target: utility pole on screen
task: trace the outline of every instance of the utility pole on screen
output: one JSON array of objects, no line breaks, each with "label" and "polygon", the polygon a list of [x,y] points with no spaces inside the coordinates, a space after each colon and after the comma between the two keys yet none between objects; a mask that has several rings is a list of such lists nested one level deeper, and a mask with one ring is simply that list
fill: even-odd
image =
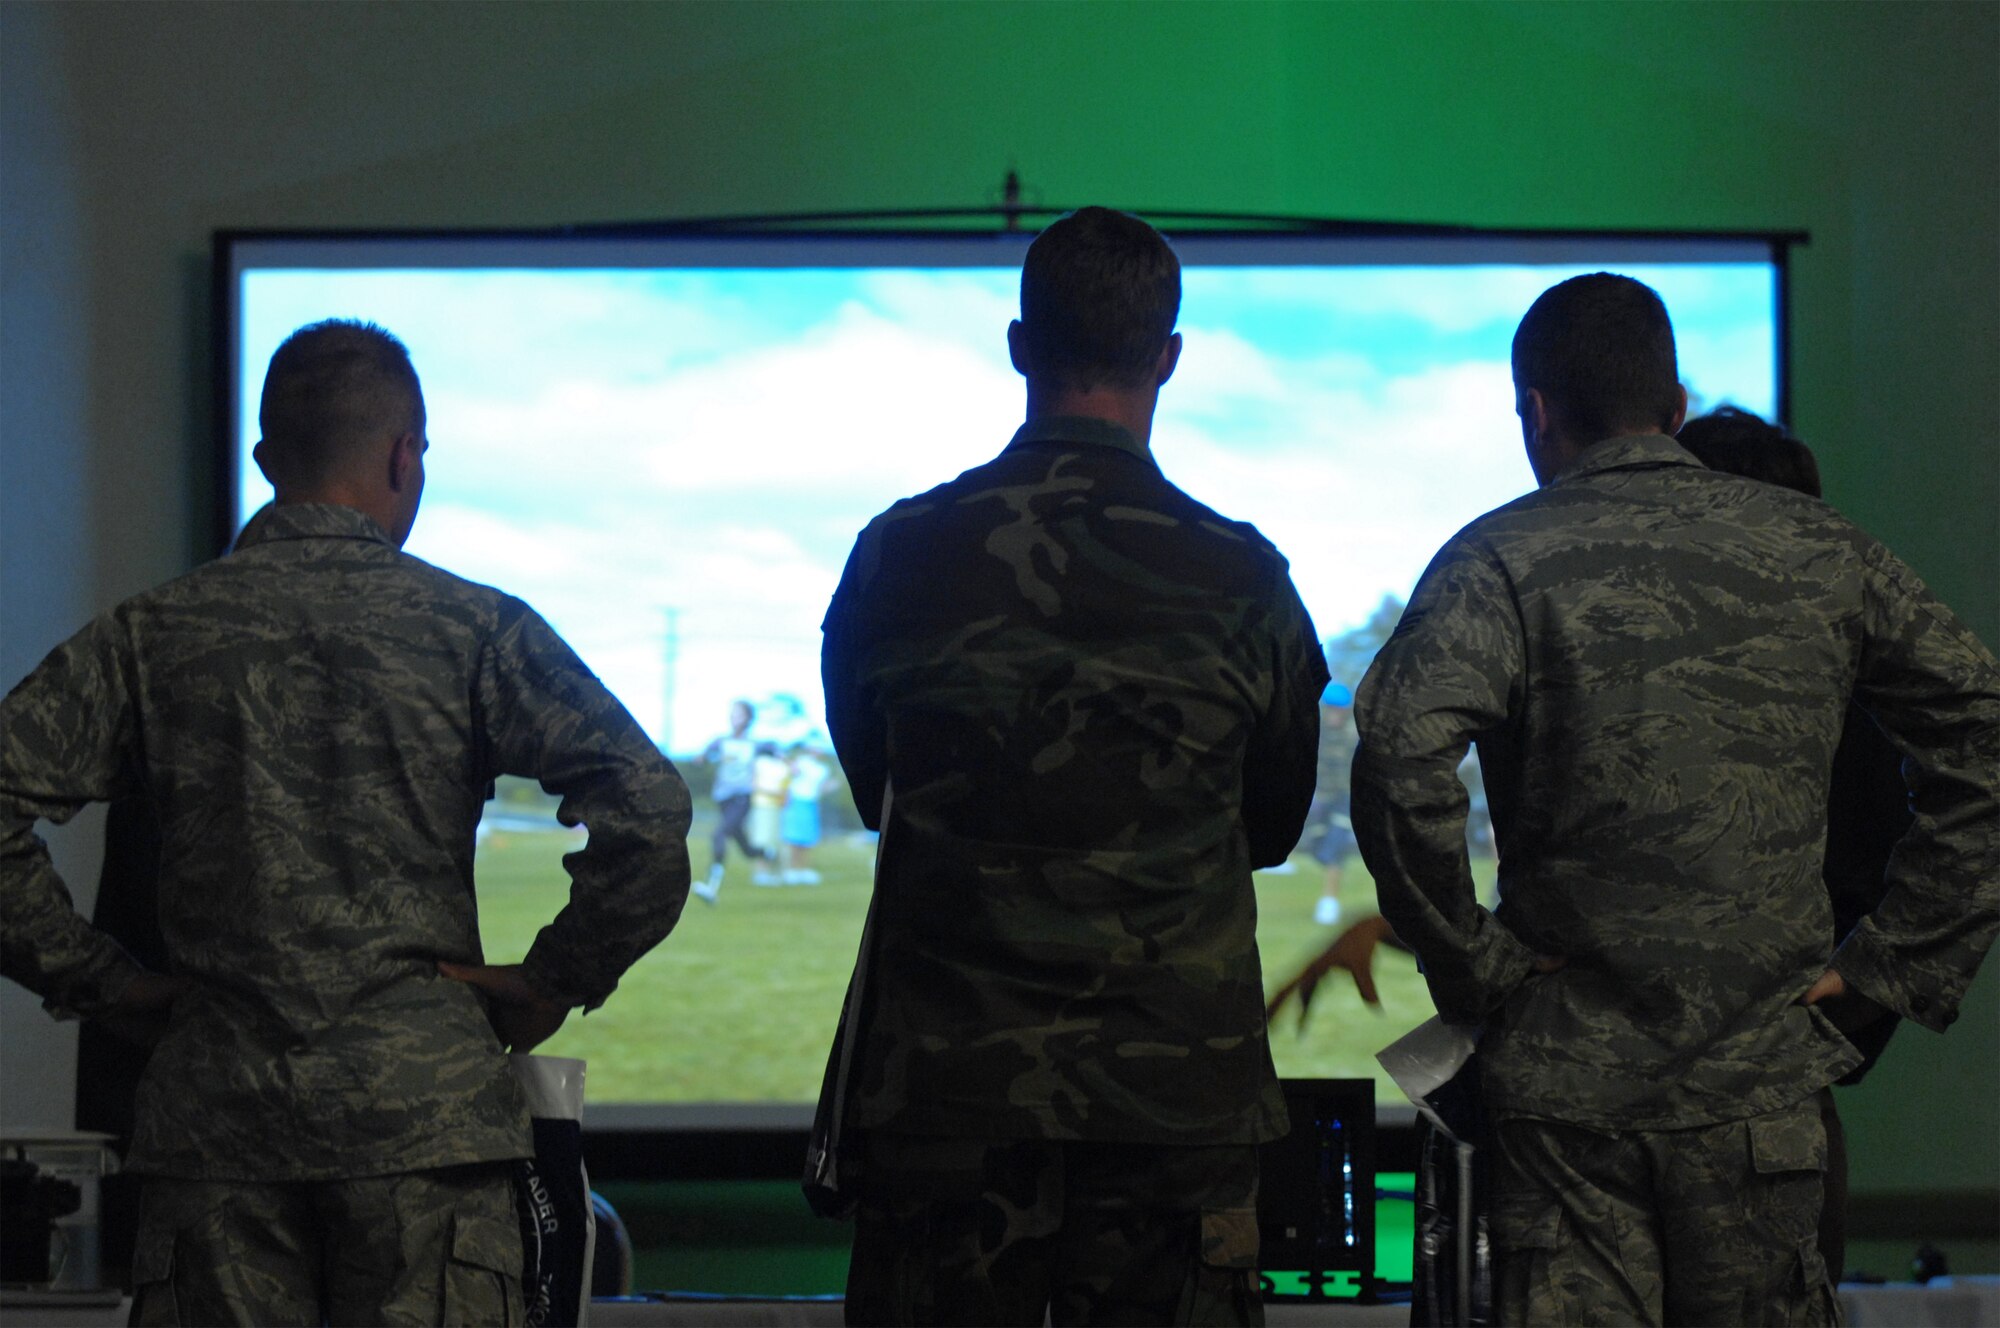
[{"label": "utility pole on screen", "polygon": [[659,731],[659,749],[671,758],[677,681],[677,669],[680,640],[679,620],[681,611],[676,607],[663,607],[664,627],[663,650],[663,711]]}]

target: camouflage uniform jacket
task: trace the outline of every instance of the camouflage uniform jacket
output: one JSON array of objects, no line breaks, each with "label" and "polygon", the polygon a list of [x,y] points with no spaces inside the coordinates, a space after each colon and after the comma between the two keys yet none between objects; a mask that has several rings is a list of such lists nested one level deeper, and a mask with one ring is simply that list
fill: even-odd
[{"label": "camouflage uniform jacket", "polygon": [[1282,1132],[1284,1114],[1266,1041],[1251,866],[1280,862],[1295,844],[1313,791],[1318,695],[1327,677],[1320,646],[1281,555],[1249,525],[1221,518],[1165,480],[1146,447],[1108,421],[1057,417],[1031,421],[998,458],[882,514],[860,535],[826,619],[823,664],[832,737],[864,818],[876,823],[886,782],[895,788],[878,871],[872,992],[861,1031],[851,1121],[929,1135],[1211,1144],[1258,1142]]},{"label": "camouflage uniform jacket", "polygon": [[143,791],[164,833],[158,913],[173,971],[192,980],[140,1084],[131,1169],[194,1179],[331,1180],[522,1156],[530,1152],[526,1110],[474,989],[437,975],[436,961],[482,962],[473,880],[474,832],[494,777],[531,775],[562,797],[561,819],[590,827],[589,846],[565,859],[574,883],[568,901],[524,961],[539,989],[600,1003],[626,968],[670,930],[686,894],[689,799],[679,776],[562,640],[524,603],[398,552],[370,519],[342,506],[302,505],[265,509],[230,555],[118,606],[58,648],[0,704],[0,969],[56,1008],[87,1015],[115,999],[138,969],[118,946],[77,914],[33,827],[38,817],[62,823],[87,802]]},{"label": "camouflage uniform jacket", "polygon": [[[1833,926],[1821,873],[1830,767],[1852,694],[1905,753],[1918,822],[1892,858],[1886,899],[1842,944],[1832,962],[1852,987],[1935,1031],[1946,1027],[2000,921],[2000,670],[1987,650],[1887,551],[1814,498],[1705,469],[1667,437],[1643,435],[1598,443],[1550,485],[1474,521],[1441,549],[1360,689],[1354,819],[1388,919],[1422,959],[1440,1011],[1448,1021],[1486,1024],[1481,1056],[1490,1106],[1607,1129],[1667,1129],[1722,1122],[1788,1106],[1843,1074],[1859,1057],[1820,1010],[1795,1003],[1829,963]],[[1498,839],[1502,904],[1490,915],[1474,902],[1463,828],[1468,797],[1453,773],[1470,740],[1477,742]],[[1559,972],[1530,976],[1535,954],[1566,956]]]}]

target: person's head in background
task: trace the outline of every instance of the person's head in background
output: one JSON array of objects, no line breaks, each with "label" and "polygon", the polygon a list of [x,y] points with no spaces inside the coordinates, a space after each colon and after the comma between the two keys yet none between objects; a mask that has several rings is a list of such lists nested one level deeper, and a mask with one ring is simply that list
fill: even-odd
[{"label": "person's head in background", "polygon": [[350,506],[375,520],[400,548],[408,539],[423,493],[426,417],[420,383],[404,344],[383,328],[368,322],[333,319],[311,324],[292,333],[273,354],[264,383],[259,412],[261,438],[252,455],[273,487],[279,504],[320,502]]},{"label": "person's head in background", "polygon": [[1100,207],[1085,207],[1056,220],[1034,240],[1025,258],[1021,283],[1021,316],[1008,327],[1009,356],[1028,382],[1028,418],[1056,414],[1086,415],[1120,422],[1144,442],[1159,388],[1172,375],[1182,345],[1175,328],[1181,292],[1179,261],[1167,241],[1153,227],[1132,215]]},{"label": "person's head in background", "polygon": [[1345,728],[1351,719],[1354,696],[1353,690],[1345,684],[1331,680],[1322,691],[1319,702],[1323,728]]},{"label": "person's head in background", "polygon": [[1677,436],[1677,442],[1711,469],[1779,485],[1817,498],[1822,496],[1821,479],[1814,455],[1806,444],[1751,412],[1725,405],[1706,415],[1686,421]]},{"label": "person's head in background", "polygon": [[1673,330],[1664,305],[1654,290],[1628,277],[1602,272],[1568,279],[1544,292],[1521,320],[1512,344],[1512,371],[1524,444],[1538,483],[1547,485],[1594,444],[1621,437],[1655,434],[1674,435],[1684,419],[1687,395],[1679,380]]}]

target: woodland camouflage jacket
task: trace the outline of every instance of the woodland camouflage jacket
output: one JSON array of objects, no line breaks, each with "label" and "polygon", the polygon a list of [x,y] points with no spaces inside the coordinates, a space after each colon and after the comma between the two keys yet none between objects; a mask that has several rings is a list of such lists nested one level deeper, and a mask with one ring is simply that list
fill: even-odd
[{"label": "woodland camouflage jacket", "polygon": [[1327,678],[1321,647],[1280,554],[1249,525],[1221,518],[1165,480],[1147,448],[1105,420],[1048,417],[1023,427],[1000,457],[882,514],[860,535],[826,619],[823,665],[833,739],[863,815],[874,824],[886,781],[895,791],[877,881],[872,987],[860,1023],[852,1123],[927,1134],[1216,1144],[1256,1142],[1282,1132],[1284,1117],[1265,1034],[1251,867],[1281,862],[1296,842],[1314,787],[1318,696]]},{"label": "woodland camouflage jacket", "polygon": [[[1909,1020],[1944,1029],[2000,923],[2000,672],[1989,652],[1887,551],[1814,498],[1706,469],[1663,435],[1600,442],[1552,484],[1474,521],[1439,552],[1359,692],[1355,824],[1386,915],[1422,959],[1440,1011],[1449,1021],[1485,1024],[1481,1068],[1491,1106],[1601,1128],[1671,1128],[1730,1120],[1789,1105],[1835,1079],[1859,1059],[1821,1011],[1794,1003],[1827,967],[1835,935],[1821,868],[1830,768],[1851,694],[1905,753],[1918,822],[1891,860],[1888,896],[1831,960],[1850,985]],[[1499,845],[1501,906],[1491,915],[1475,904],[1465,856],[1466,794],[1453,773],[1470,740],[1477,743]],[[1535,954],[1566,956],[1559,972],[1530,976]]]},{"label": "woodland camouflage jacket", "polygon": [[565,859],[575,886],[524,962],[538,988],[595,1005],[673,924],[686,894],[689,799],[681,780],[623,709],[552,630],[524,603],[398,552],[370,519],[342,506],[266,508],[229,556],[118,606],[58,648],[0,704],[0,973],[44,996],[52,1008],[88,1015],[115,998],[137,970],[119,947],[75,913],[33,824],[65,821],[87,802],[144,792],[164,834],[158,916],[174,972],[192,980],[141,1083],[131,1169],[194,1178],[278,1181],[381,1174],[528,1154],[526,1110],[474,989],[438,976],[436,961],[482,962],[473,877],[475,826],[496,775],[531,776],[562,797],[560,819],[590,828],[588,847]]}]

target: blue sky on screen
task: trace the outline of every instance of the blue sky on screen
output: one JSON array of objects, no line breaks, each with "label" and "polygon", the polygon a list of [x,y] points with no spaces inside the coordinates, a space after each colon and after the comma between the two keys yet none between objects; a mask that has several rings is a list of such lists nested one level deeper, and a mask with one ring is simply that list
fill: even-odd
[{"label": "blue sky on screen", "polygon": [[[405,339],[425,386],[432,444],[426,500],[408,551],[465,576],[502,587],[539,608],[655,736],[686,753],[721,730],[732,698],[795,694],[818,716],[818,625],[856,531],[884,506],[992,457],[1019,423],[1023,397],[1003,340],[1019,281],[1013,269],[759,269],[718,270],[279,270],[248,273],[242,290],[241,518],[270,496],[248,456],[264,364],[293,327],[330,316],[372,318]],[[1459,266],[1312,268],[1200,267],[1185,272],[1182,367],[1163,393],[1153,449],[1167,477],[1226,516],[1252,521],[1284,551],[1323,636],[1359,623],[1387,595],[1404,597],[1439,544],[1466,521],[1532,487],[1513,413],[1507,353],[1515,323],[1539,291],[1582,268]],[[1765,264],[1623,267],[1661,292],[1675,320],[1683,374],[1701,409],[1728,401],[1769,416],[1775,405],[1774,273]],[[671,609],[679,632],[669,714],[666,627]]]}]

